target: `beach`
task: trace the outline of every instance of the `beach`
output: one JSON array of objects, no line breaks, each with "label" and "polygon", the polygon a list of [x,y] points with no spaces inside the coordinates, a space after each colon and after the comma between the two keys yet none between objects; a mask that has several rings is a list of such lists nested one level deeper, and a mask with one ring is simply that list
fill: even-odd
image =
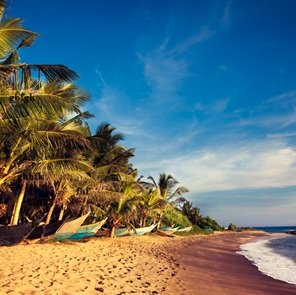
[{"label": "beach", "polygon": [[247,232],[226,234],[222,234],[217,237],[213,236],[208,239],[201,239],[192,243],[187,249],[185,254],[181,256],[180,261],[182,268],[180,269],[179,276],[186,288],[185,292],[180,294],[196,295],[201,294],[222,295],[235,295],[239,294],[258,295],[281,295],[296,294],[296,285],[292,285],[272,278],[263,274],[243,256],[236,253],[239,249],[240,244],[251,241],[258,237],[267,235],[261,232],[251,232]]},{"label": "beach", "polygon": [[229,233],[206,236],[176,237],[172,238],[162,237],[153,234],[148,236],[115,238],[94,238],[86,242],[46,243],[42,244],[21,245],[0,248],[0,294],[119,294],[228,294],[296,294],[296,286],[277,281],[262,274],[244,257],[235,253],[239,248],[239,244],[263,235],[262,233],[242,232],[244,233]]}]

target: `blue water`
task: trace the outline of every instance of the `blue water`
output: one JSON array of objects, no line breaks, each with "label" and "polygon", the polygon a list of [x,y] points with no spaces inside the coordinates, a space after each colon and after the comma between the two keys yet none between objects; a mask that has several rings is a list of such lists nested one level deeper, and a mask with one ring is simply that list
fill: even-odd
[{"label": "blue water", "polygon": [[272,227],[254,227],[252,228],[256,229],[271,233],[285,233],[291,230],[296,230],[296,226],[274,226]]},{"label": "blue water", "polygon": [[284,281],[291,284],[296,284],[296,235],[291,235],[287,234],[277,235],[276,233],[285,233],[291,230],[295,230],[296,226],[282,226],[278,227],[255,227],[256,229],[275,234],[276,235],[270,235],[266,237],[262,237],[252,242],[241,245],[241,251],[237,252],[243,255],[253,263],[263,273],[276,279]]}]

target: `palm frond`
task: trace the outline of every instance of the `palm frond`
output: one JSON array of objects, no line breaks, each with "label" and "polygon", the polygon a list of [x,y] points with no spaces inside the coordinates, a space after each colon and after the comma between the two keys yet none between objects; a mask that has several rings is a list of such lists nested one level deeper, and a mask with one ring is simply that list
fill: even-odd
[{"label": "palm frond", "polygon": [[48,81],[69,82],[69,83],[78,78],[79,78],[79,75],[74,71],[63,65],[49,65],[39,64],[35,64],[33,65],[28,65],[33,69],[42,72],[45,77]]},{"label": "palm frond", "polygon": [[120,172],[115,174],[118,176],[118,177],[120,181],[124,182],[131,183],[135,182],[135,180],[134,176],[124,173]]},{"label": "palm frond", "polygon": [[18,49],[21,48],[27,47],[32,45],[35,40],[36,36],[37,38],[37,33],[36,35],[34,34],[30,35],[27,38],[23,39],[21,43],[19,44]]},{"label": "palm frond", "polygon": [[4,12],[7,6],[7,1],[5,0],[0,0],[0,22],[4,14]]},{"label": "palm frond", "polygon": [[[17,48],[24,40],[31,36],[36,36],[37,34],[26,29],[22,27],[21,23],[21,19],[17,18],[12,18],[14,19],[9,19],[0,23],[0,59],[4,59],[6,56],[10,54],[10,52]],[[4,8],[3,7],[0,2],[0,15],[1,17],[1,12],[3,13]]]},{"label": "palm frond", "polygon": [[[63,65],[57,65],[35,64],[2,64],[0,67],[0,76],[9,78],[9,74],[18,71],[22,72],[28,70],[33,74],[35,72],[37,77],[39,78],[41,73],[43,74],[46,80],[50,82],[53,81],[61,83],[70,83],[79,78],[79,75],[74,71]],[[19,46],[21,45],[24,46],[28,45],[33,40],[27,36],[24,41],[17,45]],[[0,24],[0,51],[1,49],[1,26]],[[1,54],[0,57],[1,59]]]},{"label": "palm frond", "polygon": [[152,176],[148,176],[148,179],[152,181],[155,187],[157,187],[158,186],[156,182]]},{"label": "palm frond", "polygon": [[4,61],[0,62],[0,65],[2,65],[17,64],[20,60],[20,58],[16,50],[14,50]]},{"label": "palm frond", "polygon": [[179,187],[173,192],[175,193],[173,193],[169,196],[169,200],[170,200],[176,197],[176,196],[180,196],[184,194],[189,192],[189,190],[185,187]]},{"label": "palm frond", "polygon": [[59,179],[62,177],[70,177],[74,179],[80,180],[84,180],[93,181],[86,172],[93,170],[92,166],[89,162],[77,159],[59,158],[61,159],[49,159],[41,161],[34,163],[34,167],[31,169],[35,173],[39,173],[43,175],[47,175],[50,178],[55,179]]}]

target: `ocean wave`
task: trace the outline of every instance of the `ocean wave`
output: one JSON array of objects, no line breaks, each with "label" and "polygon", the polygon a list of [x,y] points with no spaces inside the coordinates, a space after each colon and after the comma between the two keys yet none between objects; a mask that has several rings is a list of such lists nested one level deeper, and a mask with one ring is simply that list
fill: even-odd
[{"label": "ocean wave", "polygon": [[255,242],[248,243],[240,245],[241,251],[236,252],[244,256],[254,264],[263,273],[275,279],[281,280],[291,284],[296,284],[296,236],[288,236],[286,237],[261,239]]}]

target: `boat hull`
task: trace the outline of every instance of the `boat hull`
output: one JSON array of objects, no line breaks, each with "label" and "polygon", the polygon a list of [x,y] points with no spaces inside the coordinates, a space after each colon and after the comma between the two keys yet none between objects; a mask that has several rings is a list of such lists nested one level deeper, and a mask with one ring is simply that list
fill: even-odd
[{"label": "boat hull", "polygon": [[85,220],[88,217],[89,213],[73,220],[65,222],[58,230],[53,236],[51,239],[53,241],[64,241],[70,238],[77,230]]},{"label": "boat hull", "polygon": [[173,230],[165,230],[167,231],[161,230],[157,230],[156,234],[157,233],[159,235],[163,236],[174,237],[174,235],[173,235],[176,231],[176,229],[171,229]]},{"label": "boat hull", "polygon": [[177,232],[190,232],[192,228],[192,226],[189,226],[191,227],[187,227],[182,229],[177,229],[176,233]]},{"label": "boat hull", "polygon": [[82,226],[68,239],[73,240],[77,240],[82,239],[88,237],[94,236],[97,232],[105,223],[107,219],[105,219],[96,223],[83,226]]},{"label": "boat hull", "polygon": [[119,229],[115,230],[115,235],[116,237],[125,236],[134,236],[143,235],[151,232],[156,226],[156,224],[154,224],[148,227],[138,228],[134,229],[136,230],[124,228],[123,229]]},{"label": "boat hull", "polygon": [[57,221],[59,222],[49,223],[51,224],[40,225],[34,228],[34,229],[29,235],[27,238],[29,240],[33,240],[42,238],[50,236],[56,233],[57,230],[61,227],[64,222],[65,221]]},{"label": "boat hull", "polygon": [[0,229],[0,245],[4,246],[8,246],[17,244],[23,241],[30,233],[33,229],[33,225],[32,223],[28,223],[26,224],[7,226],[1,226]]}]

